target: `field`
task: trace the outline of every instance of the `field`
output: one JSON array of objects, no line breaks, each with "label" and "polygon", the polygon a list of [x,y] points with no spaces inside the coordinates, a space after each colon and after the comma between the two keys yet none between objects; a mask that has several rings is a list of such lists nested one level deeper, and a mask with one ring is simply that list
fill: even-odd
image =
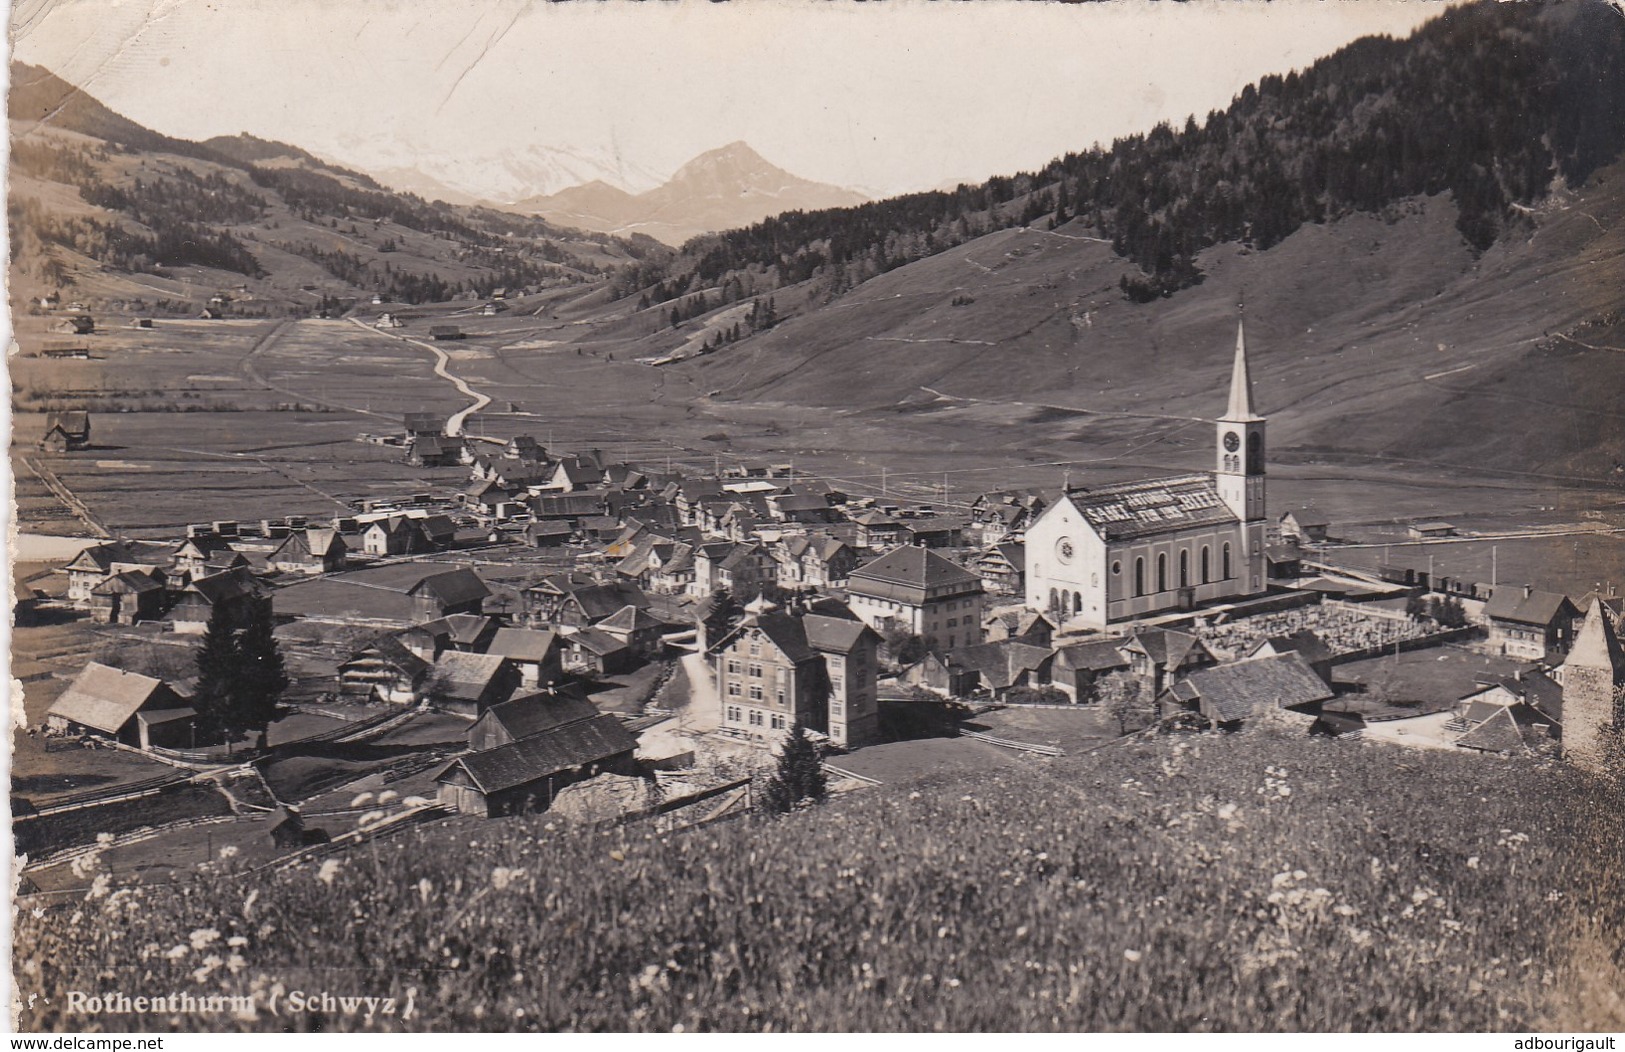
[{"label": "field", "polygon": [[[322,863],[242,877],[207,873],[186,887],[98,891],[71,907],[18,915],[19,995],[46,994],[21,1014],[22,1030],[86,1030],[128,1021],[64,1014],[61,991],[121,985],[258,996],[257,1015],[209,1021],[228,1028],[492,1030],[1419,1031],[1618,1030],[1625,1022],[1625,977],[1607,954],[1625,923],[1625,826],[1605,787],[1563,767],[1288,737],[1263,727],[1243,733],[1130,741],[1078,758],[1016,760],[1002,769],[855,792],[778,821],[745,821],[659,837],[638,826],[597,834],[538,817],[435,827]],[[414,1002],[415,1016],[274,1016],[267,995],[276,989],[344,990]],[[190,1029],[196,1020],[155,1014],[140,1020],[146,1029]]]}]

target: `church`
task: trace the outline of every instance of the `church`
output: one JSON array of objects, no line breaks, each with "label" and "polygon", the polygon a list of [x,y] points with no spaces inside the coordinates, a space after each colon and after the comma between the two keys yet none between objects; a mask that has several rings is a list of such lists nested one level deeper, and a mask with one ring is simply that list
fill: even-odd
[{"label": "church", "polygon": [[1092,488],[1069,488],[1030,525],[1025,537],[1026,606],[1049,615],[1057,625],[1099,628],[1140,617],[1259,595],[1265,591],[1265,418],[1254,413],[1243,326],[1239,323],[1228,408],[1216,424],[1215,470]]}]

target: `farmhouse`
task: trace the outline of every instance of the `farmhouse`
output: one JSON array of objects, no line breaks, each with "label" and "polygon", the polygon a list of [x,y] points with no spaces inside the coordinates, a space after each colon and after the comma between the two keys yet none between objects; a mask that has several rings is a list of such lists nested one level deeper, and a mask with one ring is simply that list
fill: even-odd
[{"label": "farmhouse", "polygon": [[427,694],[429,703],[445,711],[462,715],[476,716],[492,706],[508,699],[520,685],[519,671],[502,656],[494,654],[477,654],[451,650],[441,654],[429,672]]},{"label": "farmhouse", "polygon": [[[46,713],[46,728],[52,733],[72,735],[88,734],[112,739],[145,749],[155,745],[186,745],[191,733],[189,716],[193,714],[184,701],[170,686],[161,680],[92,662],[86,666]],[[146,724],[137,718],[139,714],[148,717]]]},{"label": "farmhouse", "polygon": [[1262,640],[1245,656],[1250,658],[1291,653],[1297,653],[1329,685],[1332,681],[1333,650],[1311,629],[1301,629],[1288,635],[1269,636]]},{"label": "farmhouse", "polygon": [[454,760],[435,775],[441,803],[462,813],[492,817],[546,809],[561,789],[604,772],[635,774],[635,740],[613,716],[601,715],[594,718],[570,723],[488,750],[470,753]]},{"label": "farmhouse", "polygon": [[482,614],[483,603],[492,593],[486,583],[472,569],[464,567],[430,574],[411,586],[406,593],[413,601],[418,620],[429,620],[457,613]]},{"label": "farmhouse", "polygon": [[1327,539],[1330,522],[1329,517],[1322,511],[1311,507],[1290,510],[1281,515],[1279,521],[1281,537],[1283,541],[1298,543],[1309,542],[1323,542]]},{"label": "farmhouse", "polygon": [[90,427],[89,412],[81,410],[48,412],[45,430],[39,444],[42,450],[58,453],[86,449],[90,443]]},{"label": "farmhouse", "polygon": [[307,528],[306,530],[291,532],[269,557],[268,564],[274,570],[291,573],[319,574],[334,572],[344,567],[348,549],[340,534],[334,529]]},{"label": "farmhouse", "polygon": [[465,452],[463,439],[432,434],[425,434],[411,437],[405,458],[410,465],[421,467],[447,467],[459,465]]},{"label": "farmhouse", "polygon": [[393,634],[384,634],[353,653],[339,668],[341,696],[369,699],[375,697],[384,702],[412,705],[421,700],[421,687],[430,668],[430,662],[415,653]]},{"label": "farmhouse", "polygon": [[881,632],[895,626],[915,635],[936,639],[948,649],[982,642],[983,580],[931,550],[915,546],[903,546],[851,571],[847,584],[852,611],[869,626]]},{"label": "farmhouse", "polygon": [[563,676],[560,639],[554,631],[513,628],[499,628],[486,648],[486,653],[506,658],[520,672],[520,686],[531,688],[549,685]]},{"label": "farmhouse", "polygon": [[416,519],[398,515],[375,520],[367,526],[362,535],[364,554],[375,556],[386,556],[423,553],[433,550],[433,546]]},{"label": "farmhouse", "polygon": [[1129,662],[1132,673],[1150,686],[1152,696],[1160,695],[1166,685],[1194,671],[1216,665],[1217,658],[1200,639],[1187,633],[1162,629],[1142,629],[1133,633],[1121,648]]},{"label": "farmhouse", "polygon": [[92,620],[99,623],[133,625],[140,621],[154,621],[162,614],[166,594],[161,575],[155,571],[131,570],[112,575],[93,588],[88,599]]},{"label": "farmhouse", "polygon": [[87,335],[95,332],[95,324],[94,319],[90,314],[78,313],[63,317],[53,322],[50,326],[50,331],[57,333],[79,335]]},{"label": "farmhouse", "polygon": [[632,670],[637,664],[637,657],[625,641],[616,636],[589,626],[565,637],[568,664],[574,670],[590,675],[615,675]]},{"label": "farmhouse", "polygon": [[1019,541],[1003,541],[992,545],[977,558],[975,565],[976,570],[981,577],[988,592],[1001,595],[1025,595],[1025,544]]},{"label": "farmhouse", "polygon": [[1254,412],[1243,329],[1238,328],[1229,404],[1215,429],[1215,472],[1183,475],[1088,489],[1069,488],[1032,523],[1025,537],[1027,606],[1053,613],[1060,624],[1071,619],[1092,628],[1170,610],[1191,610],[1201,603],[1248,597],[1264,592],[1265,478],[1265,418]]},{"label": "farmhouse", "polygon": [[270,595],[262,592],[258,583],[246,569],[241,568],[194,579],[183,590],[167,616],[177,634],[202,634],[215,610],[222,610],[226,623],[233,629],[243,627],[259,607],[269,612],[272,602]]},{"label": "farmhouse", "polygon": [[1429,521],[1412,524],[1408,529],[1409,536],[1417,540],[1434,539],[1454,536],[1457,528],[1451,523],[1439,521]]},{"label": "farmhouse", "polygon": [[1064,646],[1057,649],[1051,668],[1051,684],[1079,703],[1089,703],[1096,700],[1099,682],[1105,676],[1126,671],[1131,667],[1131,659],[1124,650],[1125,638],[1096,640]]},{"label": "farmhouse", "polygon": [[1489,626],[1489,643],[1506,656],[1542,660],[1550,653],[1566,652],[1573,638],[1574,626],[1581,616],[1579,609],[1565,595],[1537,590],[1528,586],[1521,588],[1501,585],[1484,605],[1484,614]]},{"label": "farmhouse", "polygon": [[1050,683],[1054,653],[1050,648],[1008,639],[1000,642],[979,644],[955,649],[946,655],[947,664],[976,672],[976,685],[989,690],[995,699],[1000,699],[1013,688],[1046,686]]},{"label": "farmhouse", "polygon": [[[188,537],[177,545],[173,553],[172,572],[179,578],[186,580],[196,577],[208,575],[211,570],[232,569],[232,556],[240,556],[226,538],[212,533],[201,533]],[[248,565],[245,557],[240,565]],[[221,565],[223,560],[228,565]]]},{"label": "farmhouse", "polygon": [[852,514],[849,519],[857,528],[857,542],[859,546],[874,549],[886,549],[901,542],[903,538],[903,528],[900,522],[880,510],[869,509]]},{"label": "farmhouse", "polygon": [[156,543],[132,541],[112,541],[86,547],[63,568],[68,578],[68,599],[81,608],[88,607],[92,591],[110,576],[128,571],[147,571],[165,566],[171,559],[167,547]]}]

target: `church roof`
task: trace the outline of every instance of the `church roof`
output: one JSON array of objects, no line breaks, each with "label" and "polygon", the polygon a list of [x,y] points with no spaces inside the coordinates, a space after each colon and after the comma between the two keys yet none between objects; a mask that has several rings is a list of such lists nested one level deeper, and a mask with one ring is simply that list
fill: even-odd
[{"label": "church roof", "polygon": [[1252,389],[1245,348],[1244,323],[1238,321],[1236,348],[1232,374],[1229,404],[1224,420],[1243,422],[1261,419],[1254,414],[1252,407]]},{"label": "church roof", "polygon": [[1602,603],[1594,603],[1588,613],[1565,662],[1566,668],[1585,668],[1607,670],[1617,683],[1625,670],[1625,656],[1611,620],[1606,614]]},{"label": "church roof", "polygon": [[1177,530],[1237,522],[1236,517],[1220,497],[1212,476],[1204,474],[1190,474],[1113,485],[1090,490],[1072,490],[1066,496],[1099,536],[1106,540],[1128,539]]}]

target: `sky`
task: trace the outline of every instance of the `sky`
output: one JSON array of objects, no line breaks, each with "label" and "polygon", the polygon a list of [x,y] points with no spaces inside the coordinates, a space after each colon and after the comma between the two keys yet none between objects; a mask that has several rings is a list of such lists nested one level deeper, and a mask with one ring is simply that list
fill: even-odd
[{"label": "sky", "polygon": [[1435,0],[1211,0],[1155,5],[1134,0],[1077,5],[992,0],[930,5],[918,0],[860,4],[835,0],[775,0],[536,3],[394,0],[17,0],[13,13],[14,58],[47,67],[123,114],[158,131],[193,139],[245,131],[357,165],[432,163],[477,171],[502,153],[538,146],[569,149],[662,178],[702,151],[743,139],[774,164],[807,178],[885,195],[1033,168],[1065,152],[1225,106],[1241,88],[1264,74],[1300,68],[1364,34],[1404,35],[1445,8]]}]

